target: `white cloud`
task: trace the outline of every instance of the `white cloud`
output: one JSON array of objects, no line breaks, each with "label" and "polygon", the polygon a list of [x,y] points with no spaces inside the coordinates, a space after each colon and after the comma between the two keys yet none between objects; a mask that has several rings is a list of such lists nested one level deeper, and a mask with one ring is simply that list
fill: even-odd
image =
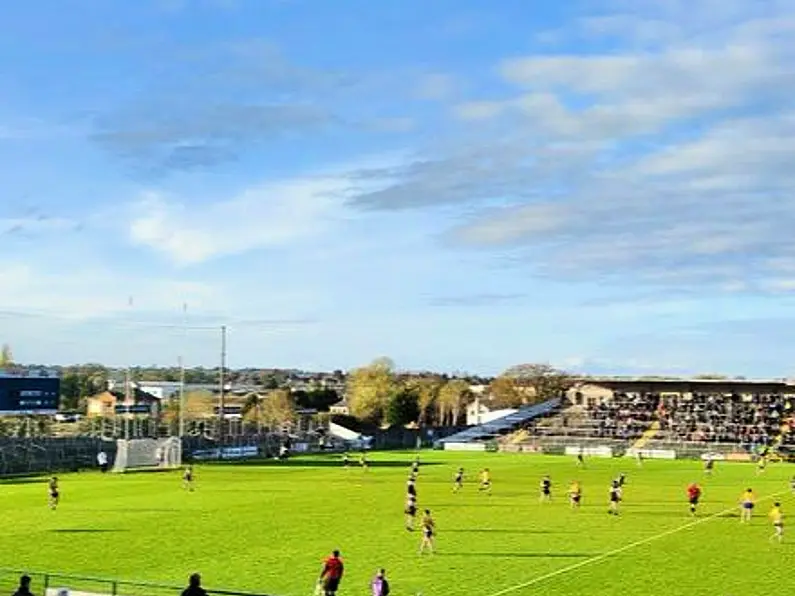
[{"label": "white cloud", "polygon": [[345,202],[353,194],[377,188],[384,183],[378,178],[354,181],[347,175],[357,167],[352,166],[327,173],[271,182],[247,189],[237,195],[205,204],[190,204],[186,199],[172,198],[156,193],[148,193],[134,207],[135,214],[129,226],[130,239],[136,244],[160,253],[176,264],[185,265],[197,264],[217,257],[239,254],[258,249],[283,247],[318,237],[332,230],[345,214]]}]

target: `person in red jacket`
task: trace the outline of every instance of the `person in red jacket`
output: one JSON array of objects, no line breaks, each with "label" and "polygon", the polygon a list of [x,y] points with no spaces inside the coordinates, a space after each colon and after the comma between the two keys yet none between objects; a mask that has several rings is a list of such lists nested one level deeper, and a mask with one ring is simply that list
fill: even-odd
[{"label": "person in red jacket", "polygon": [[320,582],[322,583],[325,596],[335,596],[344,572],[344,565],[338,550],[334,550],[330,556],[326,558],[320,575]]},{"label": "person in red jacket", "polygon": [[689,502],[691,515],[695,515],[696,511],[701,495],[701,490],[700,486],[696,483],[691,483],[687,488],[688,500]]}]

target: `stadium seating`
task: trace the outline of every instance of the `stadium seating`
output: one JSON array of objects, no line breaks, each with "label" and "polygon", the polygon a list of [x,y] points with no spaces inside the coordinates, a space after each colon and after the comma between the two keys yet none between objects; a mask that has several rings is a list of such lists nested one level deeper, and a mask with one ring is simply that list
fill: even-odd
[{"label": "stadium seating", "polygon": [[561,400],[556,398],[539,404],[524,406],[513,413],[484,424],[474,426],[440,440],[439,443],[464,443],[480,441],[505,434],[524,426],[532,420],[549,415],[557,411],[561,404]]},{"label": "stadium seating", "polygon": [[731,444],[750,450],[764,447],[795,446],[795,399],[788,396],[759,394],[745,396],[695,393],[682,395],[636,394],[616,393],[611,399],[585,406],[574,406],[560,412],[557,416],[524,427],[535,437],[556,436],[606,439],[635,442],[654,425],[656,442]]},{"label": "stadium seating", "polygon": [[687,399],[677,397],[665,398],[661,403],[659,415],[662,430],[672,438],[687,441],[697,441],[723,443],[734,443],[742,445],[771,445],[781,434],[783,422],[793,414],[793,404],[790,398],[785,396],[760,394],[751,396],[694,394]]}]

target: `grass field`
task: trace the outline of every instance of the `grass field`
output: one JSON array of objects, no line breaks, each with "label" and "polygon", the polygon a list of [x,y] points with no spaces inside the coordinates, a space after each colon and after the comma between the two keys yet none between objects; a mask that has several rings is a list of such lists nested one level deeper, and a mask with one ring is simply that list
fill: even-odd
[{"label": "grass field", "polygon": [[[781,544],[768,543],[772,529],[765,516],[778,493],[787,513],[795,513],[795,501],[788,489],[795,466],[775,463],[760,477],[750,464],[718,463],[713,477],[705,478],[698,461],[648,461],[641,469],[628,460],[590,460],[582,471],[571,458],[504,454],[426,452],[418,481],[419,506],[433,510],[439,530],[436,556],[418,557],[419,534],[405,531],[402,513],[408,467],[414,454],[373,453],[371,470],[343,469],[338,458],[305,457],[283,464],[204,465],[198,468],[195,493],[182,491],[179,472],[102,476],[94,472],[62,476],[63,502],[55,513],[47,508],[45,484],[31,481],[0,484],[0,566],[182,584],[190,572],[201,571],[208,587],[261,591],[280,596],[310,596],[323,557],[334,548],[341,549],[348,569],[339,596],[368,594],[368,581],[378,566],[387,567],[394,595],[454,596],[551,595],[716,595],[771,596],[795,591],[795,531]],[[608,481],[623,470],[629,475],[621,517],[606,514]],[[754,487],[760,500],[752,525],[739,524],[735,504],[745,486]],[[684,489],[694,479],[704,487],[703,504],[695,521],[688,513]],[[580,511],[570,511],[564,492],[575,477],[584,483],[584,505]],[[492,469],[494,484],[492,497],[477,492],[476,473],[482,466]],[[552,476],[555,503],[539,504],[537,484],[546,472]],[[457,465],[469,472],[464,492],[452,495],[451,478]]]}]

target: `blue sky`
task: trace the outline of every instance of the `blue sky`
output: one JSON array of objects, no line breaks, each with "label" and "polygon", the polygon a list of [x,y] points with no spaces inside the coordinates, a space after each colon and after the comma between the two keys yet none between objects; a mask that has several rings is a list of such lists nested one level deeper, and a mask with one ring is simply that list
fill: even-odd
[{"label": "blue sky", "polygon": [[3,162],[0,217],[0,341],[10,342],[19,361],[172,364],[184,353],[187,364],[214,364],[218,357],[218,326],[229,325],[229,364],[344,369],[387,354],[402,368],[493,373],[520,362],[550,362],[569,370],[605,374],[717,372],[753,376],[788,376],[795,364],[795,167],[795,0],[612,0],[563,3],[510,0],[140,0],[33,0],[8,7],[0,24],[0,158]]}]

